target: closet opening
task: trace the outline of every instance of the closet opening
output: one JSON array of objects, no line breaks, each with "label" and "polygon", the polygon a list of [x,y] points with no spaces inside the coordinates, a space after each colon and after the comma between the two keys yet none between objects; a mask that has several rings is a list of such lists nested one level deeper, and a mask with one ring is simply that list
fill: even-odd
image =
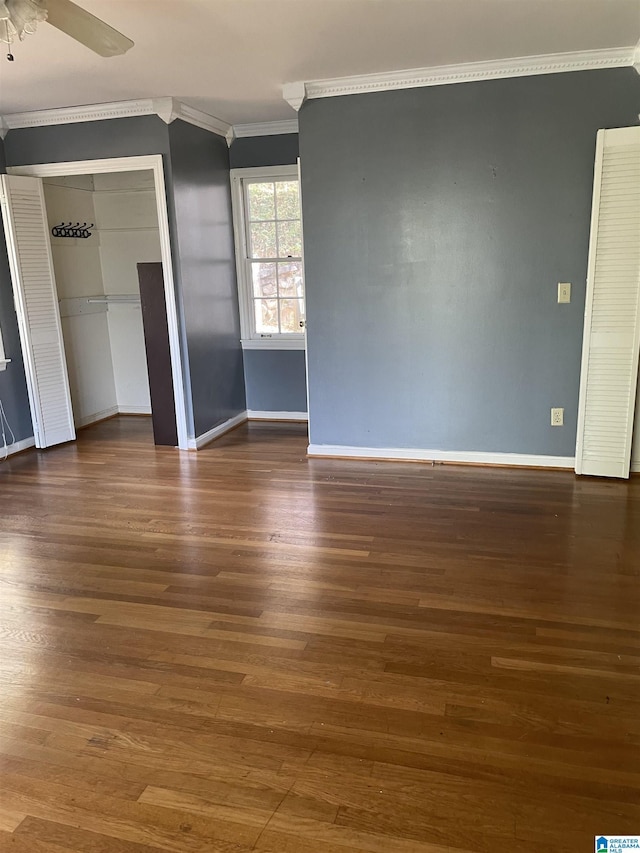
[{"label": "closet opening", "polygon": [[50,164],[14,168],[3,179],[3,200],[7,213],[5,226],[37,447],[45,447],[74,439],[76,430],[117,415],[151,417],[154,444],[187,448],[186,410],[161,155],[95,162]]},{"label": "closet opening", "polygon": [[[160,302],[162,314],[166,314],[161,267],[161,252],[153,173],[146,170],[132,172],[48,177],[43,179],[45,201],[75,429],[117,415],[152,416],[151,378],[158,389],[166,388],[169,393],[156,401],[153,433],[156,444],[177,446],[177,435],[166,322],[164,326],[164,353],[155,325],[158,319],[156,302]],[[140,274],[144,281],[144,307],[141,298]],[[157,280],[149,277],[149,271],[158,270]]]}]

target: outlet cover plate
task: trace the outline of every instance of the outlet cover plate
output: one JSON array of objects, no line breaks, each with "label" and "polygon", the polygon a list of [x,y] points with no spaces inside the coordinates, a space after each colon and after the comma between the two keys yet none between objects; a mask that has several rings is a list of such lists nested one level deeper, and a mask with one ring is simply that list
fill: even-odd
[{"label": "outlet cover plate", "polygon": [[563,426],[564,420],[564,408],[551,408],[551,426]]}]

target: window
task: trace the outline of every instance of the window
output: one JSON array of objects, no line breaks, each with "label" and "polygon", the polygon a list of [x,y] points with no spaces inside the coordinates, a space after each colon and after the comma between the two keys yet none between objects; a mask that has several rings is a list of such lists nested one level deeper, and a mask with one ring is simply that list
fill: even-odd
[{"label": "window", "polygon": [[242,346],[249,348],[303,349],[305,320],[304,287],[302,252],[302,230],[298,174],[295,166],[232,170],[233,205],[241,321]]}]

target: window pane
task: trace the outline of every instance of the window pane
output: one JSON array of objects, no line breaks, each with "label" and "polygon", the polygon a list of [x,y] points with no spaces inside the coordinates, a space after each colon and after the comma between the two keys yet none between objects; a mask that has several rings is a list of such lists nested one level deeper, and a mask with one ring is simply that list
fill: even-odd
[{"label": "window pane", "polygon": [[250,183],[247,188],[247,192],[249,204],[249,220],[258,220],[275,219],[275,206],[274,183],[270,182],[261,182],[257,183]]},{"label": "window pane", "polygon": [[251,257],[260,258],[272,257],[277,257],[275,222],[258,222],[250,224],[251,250],[250,248]]},{"label": "window pane", "polygon": [[256,332],[259,334],[267,334],[278,333],[279,329],[278,322],[278,300],[274,299],[256,299],[254,303]]},{"label": "window pane", "polygon": [[278,222],[278,241],[279,257],[301,257],[302,253],[301,228],[300,220],[292,221]]},{"label": "window pane", "polygon": [[277,297],[278,293],[277,287],[276,268],[276,263],[261,263],[252,263],[251,267],[254,297]]},{"label": "window pane", "polygon": [[281,331],[284,333],[300,333],[304,331],[299,322],[304,319],[303,299],[280,299],[280,317]]},{"label": "window pane", "polygon": [[302,262],[278,263],[278,284],[280,297],[301,297],[304,295],[303,290]]},{"label": "window pane", "polygon": [[299,202],[298,185],[298,181],[277,181],[276,187],[277,219],[293,219],[300,218]]}]

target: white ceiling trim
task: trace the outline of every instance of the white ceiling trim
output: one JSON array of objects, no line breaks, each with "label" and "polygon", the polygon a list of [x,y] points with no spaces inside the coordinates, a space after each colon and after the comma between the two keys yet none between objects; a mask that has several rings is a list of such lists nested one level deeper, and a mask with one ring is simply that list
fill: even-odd
[{"label": "white ceiling trim", "polygon": [[276,135],[289,134],[298,134],[298,123],[297,119],[288,120],[242,124],[233,125],[234,136],[237,138]]},{"label": "white ceiling trim", "polygon": [[[158,99],[171,101],[171,109],[167,123],[171,123],[174,119],[180,119],[186,122],[221,136],[225,137],[228,145],[233,141],[234,135],[233,127],[229,124],[218,118],[209,115],[199,110],[170,97],[169,99]],[[160,118],[165,117],[159,112]]]},{"label": "white ceiling trim", "polygon": [[154,99],[144,99],[62,108],[42,110],[4,115],[1,120],[5,130],[49,125],[74,123],[155,114]]},{"label": "white ceiling trim", "polygon": [[175,120],[179,119],[218,135],[225,137],[229,146],[233,138],[233,127],[227,123],[170,97],[161,98],[143,99],[35,111],[10,114],[0,117],[0,135],[5,136],[8,131],[13,129],[96,121],[137,116],[157,115],[168,124]]},{"label": "white ceiling trim", "polygon": [[282,87],[283,97],[294,109],[299,110],[305,100],[364,93],[452,84],[456,83],[576,71],[634,66],[640,74],[640,45],[619,48],[572,52],[430,67],[348,77],[288,83]]},{"label": "white ceiling trim", "polygon": [[640,76],[640,39],[636,46],[633,54],[632,63],[635,70]]}]

